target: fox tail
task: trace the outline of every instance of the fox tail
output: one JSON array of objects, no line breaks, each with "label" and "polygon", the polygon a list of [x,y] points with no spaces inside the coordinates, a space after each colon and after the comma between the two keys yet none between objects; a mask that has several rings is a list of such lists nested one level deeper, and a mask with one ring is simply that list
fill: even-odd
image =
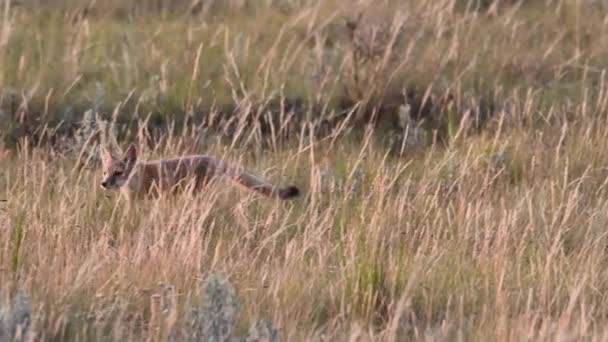
[{"label": "fox tail", "polygon": [[269,197],[277,197],[283,200],[287,200],[296,197],[300,194],[299,188],[293,185],[289,186],[281,187],[276,186],[256,175],[243,169],[242,171],[236,173],[234,180],[242,186],[248,189],[262,194]]}]

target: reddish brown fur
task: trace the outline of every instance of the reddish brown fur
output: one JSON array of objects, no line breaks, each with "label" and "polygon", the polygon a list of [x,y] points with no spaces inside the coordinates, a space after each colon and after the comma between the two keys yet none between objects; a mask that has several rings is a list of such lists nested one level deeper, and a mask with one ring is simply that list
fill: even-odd
[{"label": "reddish brown fur", "polygon": [[289,199],[299,195],[299,190],[295,185],[282,188],[275,186],[263,179],[245,170],[240,170],[222,161],[209,156],[197,155],[147,162],[137,161],[137,152],[134,145],[130,145],[122,158],[117,158],[109,151],[102,148],[102,159],[104,166],[104,179],[101,184],[105,188],[122,190],[128,197],[152,195],[157,196],[164,192],[175,193],[181,191],[190,186],[192,191],[198,191],[211,180],[219,176],[227,176],[249,190],[255,191],[270,197],[276,196],[281,199]]}]

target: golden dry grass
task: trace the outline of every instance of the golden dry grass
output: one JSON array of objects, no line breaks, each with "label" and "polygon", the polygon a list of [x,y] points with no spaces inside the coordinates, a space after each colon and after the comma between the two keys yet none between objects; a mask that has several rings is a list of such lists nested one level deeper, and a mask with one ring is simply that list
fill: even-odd
[{"label": "golden dry grass", "polygon": [[[168,122],[179,116],[229,103],[240,109],[297,95],[326,109],[308,113],[310,122],[330,113],[337,97],[347,94],[368,107],[381,102],[381,95],[410,82],[452,92],[458,105],[440,124],[447,136],[443,143],[406,150],[400,157],[388,151],[384,131],[370,129],[318,138],[303,128],[283,145],[270,137],[271,149],[261,149],[259,127],[240,125],[228,137],[208,145],[194,143],[199,132],[165,131],[151,148],[145,144],[148,132],[139,132],[144,159],[199,152],[239,161],[276,182],[299,184],[304,196],[292,202],[271,201],[220,182],[198,197],[142,201],[129,213],[115,195],[100,190],[98,165],[75,169],[78,153],[47,150],[25,139],[14,152],[0,157],[0,233],[0,283],[5,294],[21,288],[29,297],[31,312],[30,331],[43,340],[167,340],[167,336],[188,336],[192,308],[200,306],[201,282],[212,272],[222,273],[234,286],[241,301],[236,332],[242,336],[252,321],[266,317],[273,321],[282,341],[320,340],[598,340],[608,339],[608,233],[608,158],[604,146],[608,140],[606,61],[606,8],[589,2],[560,0],[501,7],[489,15],[460,7],[465,1],[412,2],[399,8],[417,21],[414,32],[396,52],[397,62],[374,61],[359,70],[363,84],[340,83],[350,76],[349,53],[338,44],[328,47],[327,79],[314,84],[309,41],[299,37],[334,38],[333,29],[351,8],[342,1],[289,3],[299,10],[284,10],[277,1],[255,8],[259,16],[248,16],[235,0],[206,21],[144,12],[129,20],[108,14],[81,22],[70,36],[62,12],[54,8],[47,17],[8,6],[0,30],[0,82],[23,90],[21,105],[44,108],[61,119],[67,104],[97,109],[108,118],[113,111],[136,121],[153,112]],[[472,134],[462,105],[488,92],[497,100],[496,114],[480,132]],[[129,93],[150,94],[153,104],[123,105]],[[393,19],[396,2],[383,1],[374,16]],[[101,102],[95,104],[95,81],[104,90]],[[5,128],[2,135],[19,134],[20,125]],[[161,314],[153,302],[162,301]],[[80,149],[90,147],[68,140]]]}]

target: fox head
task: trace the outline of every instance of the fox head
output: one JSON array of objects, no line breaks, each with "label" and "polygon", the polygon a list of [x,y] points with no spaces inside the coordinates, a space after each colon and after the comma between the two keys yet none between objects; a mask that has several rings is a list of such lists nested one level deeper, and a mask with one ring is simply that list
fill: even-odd
[{"label": "fox head", "polygon": [[111,149],[102,146],[100,151],[103,170],[103,178],[101,184],[102,187],[106,189],[117,189],[123,186],[127,181],[137,161],[137,151],[135,145],[131,144],[122,157],[116,157]]}]

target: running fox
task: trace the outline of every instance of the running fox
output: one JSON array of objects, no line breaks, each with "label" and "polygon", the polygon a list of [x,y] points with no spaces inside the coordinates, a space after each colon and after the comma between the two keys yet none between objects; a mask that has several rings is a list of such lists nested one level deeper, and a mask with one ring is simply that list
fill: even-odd
[{"label": "running fox", "polygon": [[129,201],[136,196],[159,195],[163,192],[174,192],[182,190],[193,180],[192,190],[197,191],[214,178],[220,176],[227,176],[246,188],[260,193],[269,197],[277,197],[284,200],[299,196],[299,190],[296,186],[278,187],[257,176],[250,172],[230,166],[225,161],[202,155],[195,155],[152,161],[138,161],[137,150],[134,144],[131,144],[122,157],[116,157],[112,150],[102,147],[100,152],[103,168],[103,179],[100,185],[106,189],[120,190],[126,196]]}]

